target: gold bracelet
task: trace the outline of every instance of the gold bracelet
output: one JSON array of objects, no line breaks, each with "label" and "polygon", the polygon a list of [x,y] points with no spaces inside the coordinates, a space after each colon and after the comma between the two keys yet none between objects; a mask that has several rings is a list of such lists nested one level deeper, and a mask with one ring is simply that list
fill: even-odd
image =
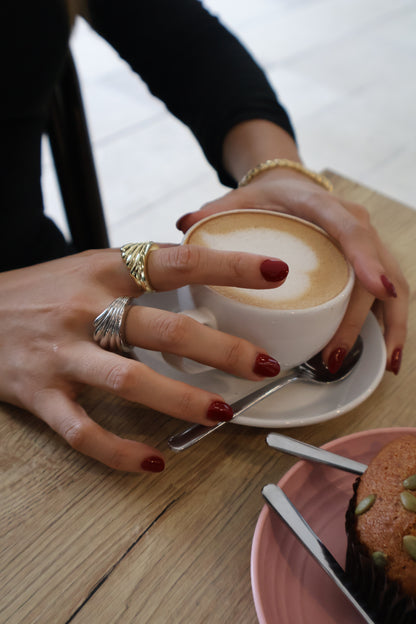
[{"label": "gold bracelet", "polygon": [[333,186],[329,179],[322,175],[314,172],[308,169],[298,162],[288,160],[288,159],[277,158],[275,159],[266,161],[249,170],[239,183],[238,187],[246,186],[251,180],[264,171],[278,167],[289,168],[297,171],[308,177],[318,184],[325,188],[329,192],[333,192]]}]

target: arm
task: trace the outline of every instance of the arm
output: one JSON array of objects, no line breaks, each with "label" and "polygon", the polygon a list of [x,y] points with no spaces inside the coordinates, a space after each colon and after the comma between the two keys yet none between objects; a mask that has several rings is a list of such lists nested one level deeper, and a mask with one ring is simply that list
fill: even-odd
[{"label": "arm", "polygon": [[293,141],[294,133],[288,115],[277,99],[263,72],[253,58],[230,32],[196,0],[153,0],[149,3],[129,0],[88,0],[88,19],[94,29],[105,38],[146,82],[153,94],[165,102],[169,110],[192,130],[200,144],[208,160],[218,172],[222,183],[234,187],[237,181],[223,165],[222,154],[223,141],[228,132],[240,122],[259,118],[267,120],[282,128]]},{"label": "arm", "polygon": [[[225,138],[223,145],[223,157],[224,167],[237,182],[252,168],[258,164],[272,158],[285,158],[297,162],[302,162],[294,138],[284,129],[266,120],[258,119],[238,124],[229,131]],[[291,170],[281,170],[274,170],[274,176],[292,177],[302,179],[303,175]]]}]

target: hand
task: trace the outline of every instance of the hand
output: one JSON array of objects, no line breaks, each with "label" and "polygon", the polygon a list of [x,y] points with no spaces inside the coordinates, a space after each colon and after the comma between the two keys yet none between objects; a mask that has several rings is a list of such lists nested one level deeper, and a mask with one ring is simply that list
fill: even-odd
[{"label": "hand", "polygon": [[[92,421],[76,399],[83,385],[91,385],[182,419],[212,425],[232,417],[231,409],[220,396],[165,377],[136,360],[103,350],[93,340],[93,320],[118,296],[138,297],[141,293],[122,262],[119,249],[86,252],[51,262],[0,274],[0,399],[28,410],[43,420],[75,449],[113,468],[129,471],[160,471],[165,467],[162,453],[145,444],[120,438]],[[133,306],[126,317],[125,334],[127,344],[176,353],[249,379],[259,380],[279,373],[278,363],[252,344],[201,325],[186,316],[146,307],[144,296],[141,305]],[[156,290],[169,290],[191,283],[205,283],[253,288],[273,288],[283,282],[288,267],[278,260],[248,254],[220,252],[194,247],[165,246],[150,253],[148,261],[149,279]]]},{"label": "hand", "polygon": [[275,169],[261,174],[245,187],[232,191],[220,198],[203,206],[201,210],[184,216],[178,221],[178,226],[184,233],[192,224],[214,212],[249,208],[268,209],[300,217],[321,227],[337,240],[354,268],[357,278],[350,304],[341,326],[323,352],[323,359],[333,373],[337,371],[360,331],[369,311],[372,307],[383,326],[387,352],[386,369],[398,374],[406,335],[409,291],[408,286],[397,262],[391,255],[371,225],[368,213],[363,206],[338,198],[301,174],[287,169]]}]

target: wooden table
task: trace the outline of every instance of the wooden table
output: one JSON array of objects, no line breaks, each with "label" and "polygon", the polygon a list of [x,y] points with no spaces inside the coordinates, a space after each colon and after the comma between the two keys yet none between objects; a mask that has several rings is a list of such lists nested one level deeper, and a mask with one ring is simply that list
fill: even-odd
[{"label": "wooden table", "polygon": [[[118,434],[146,441],[166,452],[167,469],[160,475],[134,475],[115,472],[71,450],[59,437],[28,413],[4,404],[0,405],[1,528],[0,623],[53,624],[178,623],[196,624],[253,623],[257,621],[251,593],[250,572],[250,551],[254,528],[263,503],[260,490],[267,482],[276,482],[296,460],[265,447],[265,429],[228,425],[185,453],[173,454],[167,449],[167,437],[183,428],[183,423],[97,391],[87,391],[82,401],[92,417]],[[416,380],[414,372],[416,364],[415,286],[416,282],[416,214],[411,209],[328,171],[339,195],[365,205],[370,210],[373,221],[396,255],[411,285],[412,294],[408,340],[399,377],[387,373],[374,394],[355,410],[323,424],[285,430],[287,434],[318,446],[355,431],[392,426],[415,425]]]}]

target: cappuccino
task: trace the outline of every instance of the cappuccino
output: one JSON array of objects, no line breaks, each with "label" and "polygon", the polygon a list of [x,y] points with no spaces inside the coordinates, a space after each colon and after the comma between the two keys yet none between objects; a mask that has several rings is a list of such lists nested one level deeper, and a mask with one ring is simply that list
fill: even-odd
[{"label": "cappuccino", "polygon": [[218,286],[211,286],[211,288],[226,297],[242,303],[270,309],[291,310],[312,308],[331,300],[343,291],[349,279],[349,267],[344,255],[336,245],[322,230],[300,219],[277,213],[245,210],[237,212],[219,213],[195,225],[185,237],[184,243],[198,245],[212,249],[248,252],[281,259],[289,265],[289,273],[285,282],[277,288],[260,290]]}]

